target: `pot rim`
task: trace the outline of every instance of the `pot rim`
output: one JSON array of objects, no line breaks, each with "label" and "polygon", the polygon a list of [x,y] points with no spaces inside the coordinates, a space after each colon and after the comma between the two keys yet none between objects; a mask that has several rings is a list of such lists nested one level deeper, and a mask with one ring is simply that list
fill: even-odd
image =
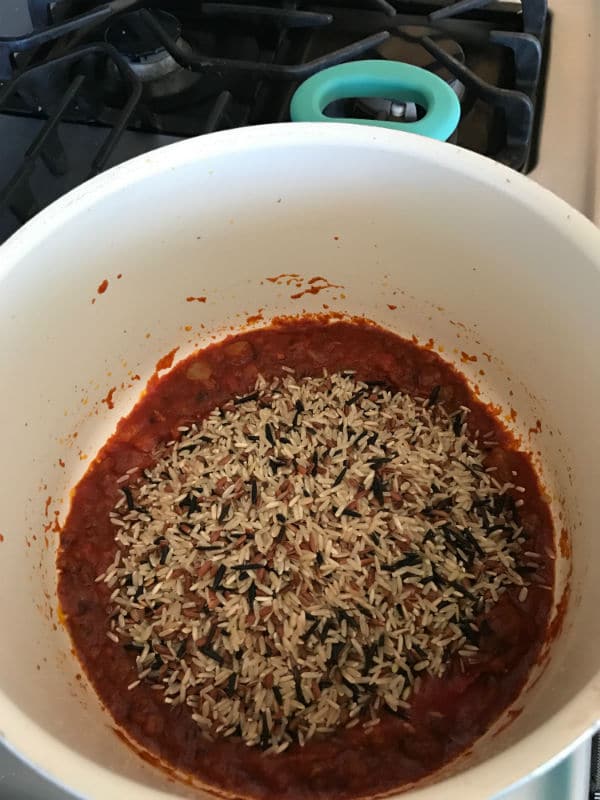
[{"label": "pot rim", "polygon": [[[19,265],[19,261],[49,235],[94,206],[99,201],[140,181],[194,162],[208,162],[228,154],[277,148],[345,146],[396,152],[406,157],[423,157],[508,197],[552,224],[600,271],[600,231],[581,214],[548,190],[503,165],[454,145],[423,138],[414,134],[339,123],[280,123],[209,134],[168,145],[120,164],[77,187],[53,203],[28,222],[0,247],[0,280]],[[600,726],[600,675],[599,671],[552,719],[497,754],[439,783],[416,789],[407,796],[429,800],[463,796],[471,788],[477,797],[490,796],[507,789],[505,775],[513,775],[518,786],[556,763]],[[16,706],[0,687],[0,741],[19,757],[51,781],[81,797],[102,798],[111,795],[141,800],[166,800],[171,794],[114,773],[75,751],[47,732]],[[68,788],[62,781],[60,774],[69,776],[69,781],[76,789]],[[580,733],[575,740],[563,731],[574,729]],[[531,770],[531,753],[535,753],[538,766]]]}]

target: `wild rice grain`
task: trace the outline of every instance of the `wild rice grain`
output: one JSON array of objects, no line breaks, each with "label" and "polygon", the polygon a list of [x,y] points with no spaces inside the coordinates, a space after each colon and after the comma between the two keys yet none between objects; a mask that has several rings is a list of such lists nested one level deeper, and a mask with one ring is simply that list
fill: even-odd
[{"label": "wild rice grain", "polygon": [[259,376],[254,390],[213,411],[203,422],[179,429],[180,438],[156,449],[153,468],[118,478],[122,495],[110,515],[118,552],[112,564],[98,577],[112,590],[107,637],[131,652],[139,676],[128,688],[143,684],[162,690],[165,704],[186,705],[206,737],[240,736],[247,744],[274,753],[340,727],[377,725],[382,707],[403,715],[421,674],[442,675],[451,658],[476,658],[479,637],[476,619],[488,612],[506,588],[517,586],[521,603],[527,598],[521,536],[512,484],[499,485],[484,464],[484,453],[467,434],[467,408],[449,415],[435,386],[427,401],[356,381],[351,373],[297,379],[288,371],[269,382]]}]

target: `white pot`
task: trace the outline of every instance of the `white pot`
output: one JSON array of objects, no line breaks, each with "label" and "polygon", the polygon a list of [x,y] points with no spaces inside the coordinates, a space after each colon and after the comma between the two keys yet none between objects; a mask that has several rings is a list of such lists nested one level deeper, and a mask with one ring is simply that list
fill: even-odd
[{"label": "white pot", "polygon": [[[406,798],[481,800],[501,791],[567,750],[596,727],[600,716],[600,604],[598,510],[600,474],[600,233],[561,201],[510,170],[458,148],[405,134],[350,125],[285,125],[217,134],[171,146],[130,161],[78,188],[35,218],[0,249],[0,377],[1,383],[0,600],[3,616],[0,664],[0,737],[42,773],[84,797],[146,800],[195,794],[137,757],[114,733],[110,719],[87,686],[57,616],[55,561],[58,534],[43,529],[55,516],[63,520],[72,488],[123,414],[131,408],[160,356],[178,346],[176,360],[210,340],[240,327],[261,308],[265,321],[275,314],[332,310],[364,315],[406,336],[430,339],[478,385],[483,396],[519,413],[514,425],[534,451],[558,521],[572,536],[572,560],[560,558],[557,603],[571,569],[569,610],[540,677],[515,706],[523,712],[498,734],[506,717],[434,785],[406,794]],[[342,287],[291,299],[297,287],[266,280],[281,273],[298,273],[304,281],[319,275]],[[102,400],[114,386],[114,410]],[[478,358],[461,364],[461,351]],[[109,286],[103,294],[96,291],[105,278]],[[205,303],[185,299],[206,296]]]}]

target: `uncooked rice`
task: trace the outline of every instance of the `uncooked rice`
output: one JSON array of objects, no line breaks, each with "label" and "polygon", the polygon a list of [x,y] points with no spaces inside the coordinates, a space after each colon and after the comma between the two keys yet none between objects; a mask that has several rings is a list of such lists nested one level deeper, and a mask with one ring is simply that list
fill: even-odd
[{"label": "uncooked rice", "polygon": [[517,566],[525,541],[514,510],[513,483],[499,484],[484,464],[486,441],[468,437],[465,407],[449,415],[433,392],[429,401],[390,391],[385,385],[359,383],[350,372],[298,379],[288,371],[268,383],[259,377],[254,393],[225,403],[199,424],[179,429],[180,436],[155,452],[155,467],[119,480],[122,496],[111,515],[118,550],[112,565],[99,577],[112,589],[109,637],[135,653],[138,678],[129,688],[145,683],[163,694],[165,704],[186,704],[207,738],[237,736],[272,753],[343,727],[376,725],[385,710],[403,716],[422,675],[442,676],[450,660],[466,662],[478,659],[478,623],[508,587],[515,586],[522,601],[528,593]]}]

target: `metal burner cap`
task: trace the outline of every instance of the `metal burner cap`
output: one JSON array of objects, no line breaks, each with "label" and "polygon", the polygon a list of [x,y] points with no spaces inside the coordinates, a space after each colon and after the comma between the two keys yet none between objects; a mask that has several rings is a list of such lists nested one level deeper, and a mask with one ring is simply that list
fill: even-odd
[{"label": "metal burner cap", "polygon": [[[407,63],[429,70],[447,82],[462,101],[466,87],[416,41],[409,41],[404,37],[392,36],[375,50],[379,56],[386,60],[392,60]],[[363,114],[382,120],[413,122],[419,119],[419,110],[415,103],[397,101],[390,99],[368,97],[370,98],[356,98],[357,109]],[[436,44],[442,48],[459,62],[464,63],[465,58],[464,52],[460,44],[450,39],[436,37]]]},{"label": "metal burner cap", "polygon": [[[106,30],[104,37],[106,42],[112,45],[124,56],[134,63],[142,63],[155,60],[156,57],[167,53],[155,34],[143,23],[139,12],[130,12],[115,19]],[[177,18],[170,13],[160,10],[155,10],[150,12],[173,40],[179,39],[181,34],[181,25]]]}]

